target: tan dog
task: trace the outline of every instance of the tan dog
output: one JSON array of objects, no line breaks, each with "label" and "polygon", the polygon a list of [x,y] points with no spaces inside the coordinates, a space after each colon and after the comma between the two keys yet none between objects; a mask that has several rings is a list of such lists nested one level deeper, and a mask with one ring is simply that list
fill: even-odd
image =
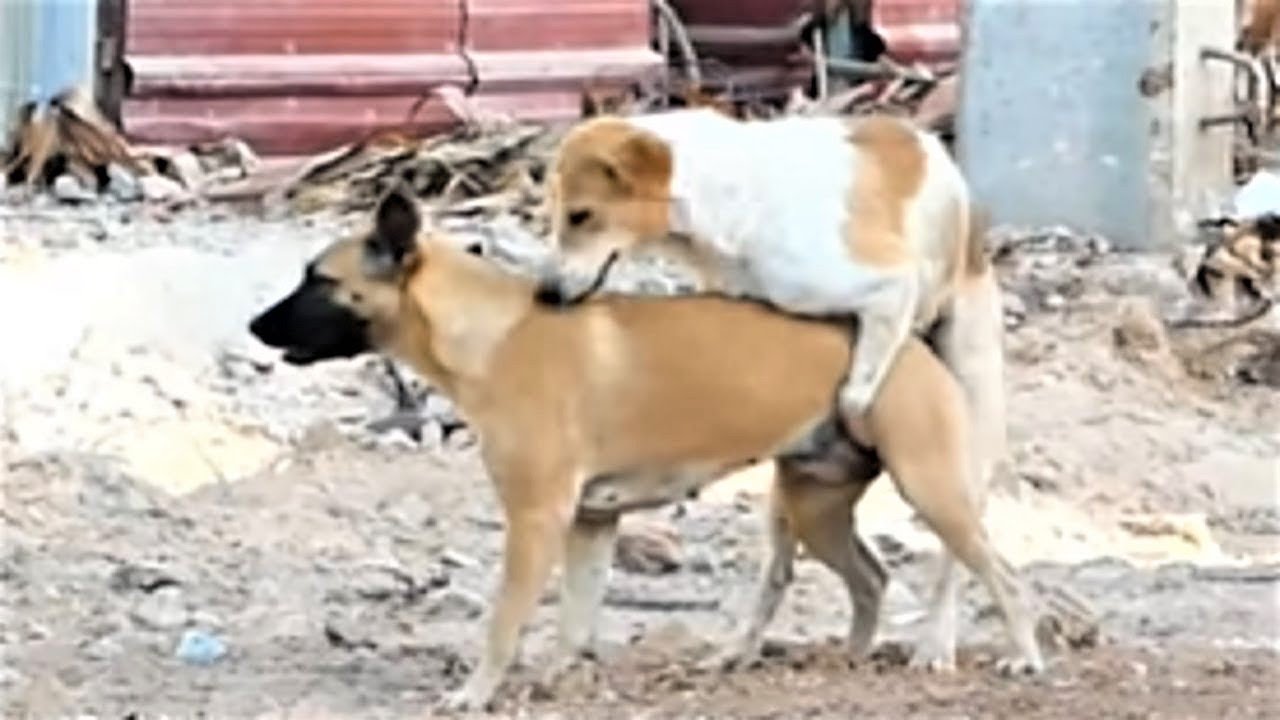
[{"label": "tan dog", "polygon": [[[490,702],[511,661],[520,634],[557,562],[563,558],[559,667],[590,646],[603,595],[619,513],[680,498],[753,459],[781,456],[776,509],[788,522],[775,524],[775,552],[743,650],[751,651],[779,598],[796,537],[845,580],[857,611],[850,638],[856,652],[865,652],[875,631],[884,572],[853,532],[851,506],[880,469],[833,428],[832,399],[853,348],[848,325],[793,318],[755,303],[708,297],[670,299],[603,297],[560,312],[536,305],[534,284],[436,238],[420,241],[418,212],[411,200],[393,192],[380,203],[371,232],[335,242],[310,263],[298,288],[252,321],[251,332],[296,365],[380,350],[405,360],[454,401],[480,437],[484,463],[496,487],[507,523],[503,567],[480,662],[463,687],[446,701],[451,708],[475,708]],[[868,438],[900,489],[952,551],[985,582],[1002,611],[1017,651],[1012,667],[1041,666],[1032,621],[1015,577],[993,551],[968,492],[968,422],[959,385],[921,342],[909,338],[867,420]],[[788,457],[788,448],[816,433],[817,454]]]},{"label": "tan dog", "polygon": [[1242,25],[1238,41],[1240,48],[1253,55],[1258,55],[1269,49],[1274,49],[1280,37],[1280,0],[1249,0],[1241,10]]},{"label": "tan dog", "polygon": [[[847,422],[856,423],[871,401],[906,338],[940,324],[937,349],[966,391],[974,422],[973,491],[981,510],[993,466],[1004,455],[1003,323],[998,284],[983,247],[983,235],[972,219],[967,183],[937,137],[892,118],[789,117],[776,120],[741,122],[711,110],[697,109],[628,117],[598,117],[581,123],[566,135],[554,160],[548,188],[549,212],[560,259],[538,294],[544,302],[564,304],[621,254],[653,249],[682,255],[701,271],[710,286],[727,293],[763,299],[791,313],[859,318],[859,348],[841,386],[838,404]],[[946,557],[939,572],[925,634],[912,662],[940,670],[954,666],[956,577],[952,558]]]},{"label": "tan dog", "polygon": [[1267,314],[1280,296],[1280,215],[1266,214],[1255,218],[1239,221],[1232,219],[1219,220],[1206,228],[1211,238],[1199,251],[1189,247],[1174,257],[1173,267],[1184,276],[1192,299],[1196,301],[1190,315],[1171,323],[1176,326],[1236,326],[1251,322]]}]

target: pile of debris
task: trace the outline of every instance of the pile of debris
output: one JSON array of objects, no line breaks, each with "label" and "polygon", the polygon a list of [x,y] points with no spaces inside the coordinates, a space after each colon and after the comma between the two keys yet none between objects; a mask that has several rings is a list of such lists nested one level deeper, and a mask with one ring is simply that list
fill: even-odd
[{"label": "pile of debris", "polygon": [[415,140],[396,133],[377,133],[361,141],[314,158],[301,168],[282,188],[284,199],[301,212],[322,207],[344,212],[369,210],[391,185],[405,183],[438,214],[476,218],[490,218],[500,215],[514,217],[527,226],[538,226],[546,163],[558,139],[558,134],[542,126],[508,123],[488,126],[464,125],[448,133]]},{"label": "pile of debris", "polygon": [[245,143],[230,138],[217,142],[199,144],[179,149],[154,147],[142,149],[131,146],[103,114],[88,91],[78,87],[62,91],[47,103],[29,102],[20,108],[0,162],[0,177],[6,185],[27,187],[28,191],[48,189],[61,201],[74,204],[95,201],[103,192],[124,203],[141,200],[171,204],[187,203],[213,186],[245,178],[257,168],[259,160]]}]

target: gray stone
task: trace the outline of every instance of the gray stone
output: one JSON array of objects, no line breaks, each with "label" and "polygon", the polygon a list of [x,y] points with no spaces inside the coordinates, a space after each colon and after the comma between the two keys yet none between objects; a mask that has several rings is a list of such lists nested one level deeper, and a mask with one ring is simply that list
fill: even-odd
[{"label": "gray stone", "polygon": [[54,195],[59,201],[70,204],[77,204],[91,201],[95,199],[95,195],[84,187],[75,176],[68,174],[62,174],[56,178],[52,188]]},{"label": "gray stone", "polygon": [[427,616],[435,620],[474,620],[482,615],[487,605],[483,599],[474,593],[457,587],[451,587],[445,589],[431,599],[427,612]]},{"label": "gray stone", "polygon": [[108,190],[115,199],[124,202],[130,202],[138,200],[142,197],[142,189],[137,175],[132,171],[116,163],[112,163],[107,166],[107,171],[109,179]]},{"label": "gray stone", "polygon": [[173,173],[178,181],[190,191],[198,192],[204,183],[204,172],[198,159],[192,152],[181,152],[170,158]]},{"label": "gray stone", "polygon": [[176,629],[186,623],[190,615],[185,605],[181,589],[177,587],[169,586],[141,596],[129,613],[129,617],[138,624],[149,629],[158,630]]},{"label": "gray stone", "polygon": [[148,201],[159,202],[174,200],[184,197],[188,194],[181,184],[174,180],[157,174],[148,174],[140,177],[138,181],[142,194]]},{"label": "gray stone", "polygon": [[456,568],[465,569],[473,568],[478,566],[478,562],[472,557],[454,549],[446,549],[442,555],[442,561],[445,565]]}]

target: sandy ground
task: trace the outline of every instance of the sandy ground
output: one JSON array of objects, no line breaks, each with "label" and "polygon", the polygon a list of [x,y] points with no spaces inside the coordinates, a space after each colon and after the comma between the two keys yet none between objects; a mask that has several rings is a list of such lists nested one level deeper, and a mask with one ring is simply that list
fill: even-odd
[{"label": "sandy ground", "polygon": [[[423,440],[369,427],[395,409],[378,362],[360,359],[304,369],[280,366],[243,328],[252,311],[295,283],[301,260],[353,221],[329,216],[264,218],[215,207],[172,213],[107,204],[80,209],[0,204],[0,367],[3,371],[0,505],[0,713],[5,717],[425,717],[436,698],[459,682],[476,655],[480,618],[496,578],[502,527],[473,443],[442,398],[426,395]],[[738,625],[759,560],[761,468],[726,480],[699,499],[629,519],[628,527],[674,527],[679,547],[656,569],[614,572],[603,620],[604,660],[548,689],[533,682],[550,646],[555,590],[549,589],[496,713],[504,717],[1186,717],[1275,717],[1280,714],[1280,390],[1265,381],[1280,351],[1276,316],[1230,331],[1168,331],[1159,319],[1177,310],[1182,288],[1166,257],[1109,253],[1088,241],[1042,233],[1006,257],[1011,453],[986,519],[996,542],[1043,599],[1074,596],[1090,608],[1088,623],[1065,629],[1045,677],[1017,682],[998,678],[989,665],[1002,640],[987,594],[968,580],[960,636],[962,667],[954,676],[926,676],[902,667],[891,650],[912,638],[936,543],[882,481],[859,509],[860,522],[892,569],[882,657],[852,668],[838,647],[850,612],[838,582],[808,559],[769,634],[771,654],[761,666],[725,675],[700,671],[696,663]],[[216,637],[227,651],[205,666],[177,657],[181,638],[192,630]]]}]

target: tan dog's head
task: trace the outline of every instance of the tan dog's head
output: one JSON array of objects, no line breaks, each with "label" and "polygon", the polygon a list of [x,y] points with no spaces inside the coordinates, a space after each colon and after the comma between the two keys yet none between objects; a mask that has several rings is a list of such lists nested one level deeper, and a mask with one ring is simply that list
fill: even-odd
[{"label": "tan dog's head", "polygon": [[[373,350],[388,350],[406,326],[406,316],[421,319],[421,313],[405,314],[410,284],[422,291],[417,294],[431,299],[431,287],[444,286],[446,281],[432,282],[433,272],[447,279],[460,275],[451,268],[468,255],[462,249],[454,250],[442,242],[420,242],[421,218],[413,198],[395,189],[380,201],[371,230],[332,243],[307,264],[302,279],[293,291],[251,320],[249,331],[267,346],[283,350],[283,359],[291,364],[305,365],[324,360],[352,357]],[[475,246],[466,252],[479,254]]]},{"label": "tan dog's head", "polygon": [[673,171],[672,153],[664,141],[618,117],[597,117],[581,123],[566,135],[554,160],[548,183],[548,210],[551,221],[551,243],[558,256],[556,267],[545,274],[539,292],[539,301],[559,304],[579,294],[615,259],[648,242],[665,239],[670,227],[671,180]]}]

